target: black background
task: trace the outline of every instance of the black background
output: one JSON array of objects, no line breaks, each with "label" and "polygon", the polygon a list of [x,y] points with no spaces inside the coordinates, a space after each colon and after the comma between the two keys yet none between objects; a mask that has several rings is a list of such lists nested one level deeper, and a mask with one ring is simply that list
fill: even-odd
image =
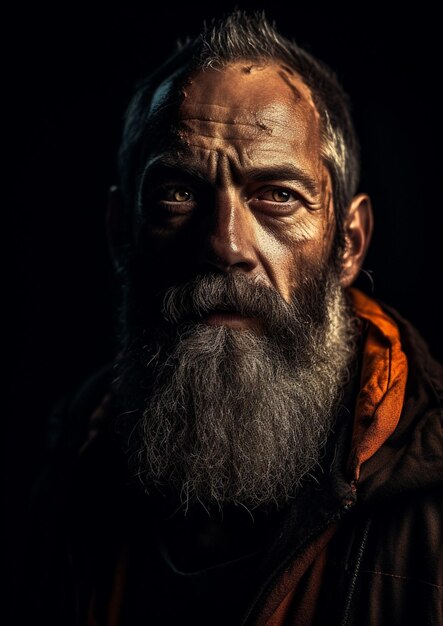
[{"label": "black background", "polygon": [[[233,6],[227,3],[198,10],[184,3],[175,9],[165,2],[149,8],[147,3],[132,9],[122,4],[101,10],[62,3],[56,6],[20,5],[3,20],[7,38],[6,75],[9,80],[5,98],[12,112],[4,119],[12,141],[5,157],[13,169],[5,182],[7,226],[5,236],[7,247],[5,308],[12,318],[3,326],[10,353],[6,358],[10,404],[4,420],[7,429],[5,462],[15,506],[20,506],[22,496],[40,458],[44,419],[55,402],[113,355],[111,277],[104,227],[104,218],[108,187],[115,182],[115,156],[120,137],[122,116],[136,80],[154,68],[172,48],[177,37],[197,33],[204,18],[216,17]],[[361,140],[363,173],[360,190],[370,192],[375,210],[375,234],[365,268],[372,273],[375,295],[398,309],[418,327],[439,359],[443,354],[439,304],[442,260],[440,149],[441,103],[437,93],[441,79],[438,19],[424,3],[389,14],[387,5],[356,2],[352,5],[279,3],[245,3],[242,8],[264,8],[282,30],[332,66],[352,98],[355,123]],[[363,277],[359,285],[370,293],[370,281]]]}]

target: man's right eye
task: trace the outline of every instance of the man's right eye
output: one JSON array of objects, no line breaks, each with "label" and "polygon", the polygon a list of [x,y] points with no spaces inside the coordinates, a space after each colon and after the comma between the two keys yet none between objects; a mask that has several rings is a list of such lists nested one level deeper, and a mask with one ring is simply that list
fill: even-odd
[{"label": "man's right eye", "polygon": [[152,190],[145,195],[143,204],[146,211],[146,215],[155,223],[167,223],[170,225],[179,226],[193,214],[197,204],[195,192],[189,187],[182,185],[163,185]]},{"label": "man's right eye", "polygon": [[193,202],[195,199],[194,195],[192,191],[186,187],[178,186],[170,186],[166,187],[159,189],[156,195],[156,199],[162,202],[175,203],[182,203]]}]

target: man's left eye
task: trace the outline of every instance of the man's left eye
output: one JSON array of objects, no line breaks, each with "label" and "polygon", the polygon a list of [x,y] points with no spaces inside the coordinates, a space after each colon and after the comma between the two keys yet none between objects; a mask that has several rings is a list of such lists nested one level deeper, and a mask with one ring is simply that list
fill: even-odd
[{"label": "man's left eye", "polygon": [[269,189],[259,194],[258,199],[278,203],[287,203],[292,202],[297,199],[294,193],[286,189],[276,188],[272,188],[274,189]]}]

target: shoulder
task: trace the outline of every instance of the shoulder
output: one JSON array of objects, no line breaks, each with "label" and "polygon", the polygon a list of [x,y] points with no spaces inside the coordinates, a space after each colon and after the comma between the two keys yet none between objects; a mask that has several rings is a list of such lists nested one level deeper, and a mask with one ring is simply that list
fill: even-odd
[{"label": "shoulder", "polygon": [[369,515],[370,520],[359,576],[359,603],[370,606],[373,612],[378,612],[371,623],[423,623],[423,615],[428,615],[430,624],[441,624],[443,620],[441,612],[443,592],[443,561],[441,557],[441,547],[443,543],[443,501],[441,488],[428,488],[410,492],[406,495],[393,498],[389,502],[380,503]]},{"label": "shoulder", "polygon": [[323,594],[324,606],[335,607],[333,613],[340,616],[340,624],[364,626],[400,626],[404,624],[422,624],[443,625],[443,560],[440,553],[443,540],[443,496],[441,488],[429,488],[394,497],[369,507],[356,505],[355,509],[341,525],[330,547],[326,584]]}]

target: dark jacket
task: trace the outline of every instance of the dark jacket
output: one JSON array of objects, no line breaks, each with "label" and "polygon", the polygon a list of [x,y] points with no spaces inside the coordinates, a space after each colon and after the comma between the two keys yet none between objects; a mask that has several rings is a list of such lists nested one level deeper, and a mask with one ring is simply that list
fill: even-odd
[{"label": "dark jacket", "polygon": [[[443,523],[443,446],[442,419],[443,369],[431,357],[424,342],[410,324],[393,311],[354,291],[353,295],[357,312],[366,322],[365,342],[356,395],[350,394],[355,418],[350,417],[346,405],[338,416],[335,432],[328,442],[321,468],[305,484],[299,496],[267,538],[238,622],[244,626],[322,625],[397,626],[408,624],[443,626]],[[132,624],[125,601],[128,537],[139,531],[154,537],[158,529],[150,522],[137,487],[128,482],[126,461],[109,427],[109,383],[113,368],[108,366],[89,381],[82,390],[59,406],[52,419],[52,460],[36,487],[31,516],[32,535],[26,545],[19,592],[12,601],[11,624],[106,625]],[[149,595],[147,591],[147,620],[133,623],[158,624],[149,619]],[[215,613],[204,621],[209,625],[218,623]],[[143,519],[143,527],[137,526],[136,519]]]}]

